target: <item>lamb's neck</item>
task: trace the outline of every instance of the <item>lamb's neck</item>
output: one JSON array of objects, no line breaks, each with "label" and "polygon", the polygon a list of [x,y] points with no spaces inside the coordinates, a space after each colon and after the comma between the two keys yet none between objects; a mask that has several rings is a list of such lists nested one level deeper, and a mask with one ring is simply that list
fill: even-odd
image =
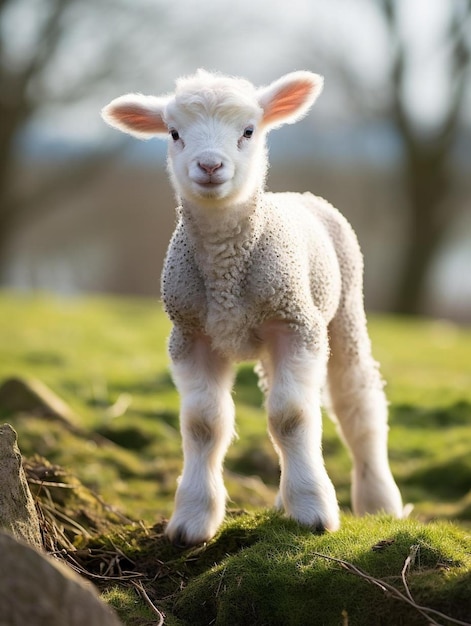
[{"label": "lamb's neck", "polygon": [[233,240],[250,239],[260,227],[262,198],[263,191],[253,195],[250,199],[243,203],[225,206],[202,207],[187,201],[181,201],[180,213],[188,232],[195,243],[208,244],[224,243]]},{"label": "lamb's neck", "polygon": [[205,275],[214,275],[226,272],[229,266],[237,265],[240,272],[244,273],[243,266],[248,266],[251,253],[263,229],[263,216],[261,194],[256,194],[246,203],[230,207],[220,207],[209,210],[195,206],[183,201],[180,208],[180,214],[190,239],[194,244],[198,264]]}]

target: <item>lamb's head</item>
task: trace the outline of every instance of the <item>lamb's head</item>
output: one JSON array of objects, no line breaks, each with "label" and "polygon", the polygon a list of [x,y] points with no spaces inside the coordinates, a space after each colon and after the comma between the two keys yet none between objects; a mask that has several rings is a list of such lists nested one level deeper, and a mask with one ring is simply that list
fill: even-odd
[{"label": "lamb's head", "polygon": [[103,109],[102,115],[109,124],[123,131],[142,138],[157,136],[169,138],[168,165],[177,196],[200,206],[217,207],[245,202],[264,186],[267,164],[265,136],[270,129],[299,120],[308,110],[322,89],[323,79],[318,75],[303,71],[287,74],[267,87],[257,89],[248,81],[199,70],[195,75],[178,79],[175,94],[159,97],[130,94],[117,98]]}]

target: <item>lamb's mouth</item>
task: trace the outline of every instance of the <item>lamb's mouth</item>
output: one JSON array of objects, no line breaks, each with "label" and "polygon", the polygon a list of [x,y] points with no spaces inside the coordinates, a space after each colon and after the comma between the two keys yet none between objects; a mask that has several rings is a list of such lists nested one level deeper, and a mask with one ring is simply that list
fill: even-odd
[{"label": "lamb's mouth", "polygon": [[195,181],[195,185],[199,194],[206,195],[219,195],[222,193],[224,186],[227,181],[219,181],[209,180],[211,181],[199,182]]}]

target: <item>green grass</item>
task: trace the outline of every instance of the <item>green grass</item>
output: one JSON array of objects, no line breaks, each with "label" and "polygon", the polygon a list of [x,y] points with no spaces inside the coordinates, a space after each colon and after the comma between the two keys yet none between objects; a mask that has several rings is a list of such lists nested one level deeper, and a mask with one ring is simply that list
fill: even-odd
[{"label": "green grass", "polygon": [[[160,535],[138,546],[151,575],[160,560],[175,573],[176,589],[171,580],[151,588],[153,596],[166,608],[168,624],[211,623],[301,624],[301,615],[323,615],[316,624],[392,624],[427,623],[397,601],[333,563],[314,557],[312,552],[324,552],[353,562],[373,575],[387,578],[400,586],[400,571],[411,545],[420,544],[421,563],[410,574],[411,588],[420,600],[448,610],[451,597],[459,609],[465,583],[470,585],[469,540],[466,533],[471,525],[471,331],[445,322],[374,316],[369,321],[375,356],[380,363],[390,404],[390,454],[392,467],[405,501],[414,504],[413,519],[401,522],[372,518],[357,521],[348,514],[350,461],[329,419],[324,420],[324,447],[326,463],[345,513],[341,532],[318,537],[275,515],[259,512],[273,503],[279,473],[276,457],[266,433],[266,421],[251,364],[239,367],[235,392],[239,438],[230,449],[226,464],[226,482],[233,507],[256,512],[229,520],[217,539],[197,554],[175,554]],[[26,412],[13,414],[0,407],[0,418],[11,423],[19,434],[19,444],[24,456],[41,455],[62,466],[134,520],[143,520],[147,528],[170,514],[177,476],[182,468],[178,425],[178,398],[170,378],[165,347],[170,326],[157,301],[98,297],[61,299],[46,295],[17,295],[0,292],[0,383],[9,377],[37,378],[54,390],[74,411],[83,432],[68,429],[60,422]],[[149,611],[130,588],[110,584],[103,589],[104,597],[120,611],[125,623],[134,626],[149,623]],[[370,550],[375,541],[394,537],[392,546],[379,553]]]},{"label": "green grass", "polygon": [[[86,430],[101,434],[117,444],[113,449],[101,448],[91,443],[85,448],[82,439],[42,420],[31,421],[28,416],[6,416],[18,430],[25,455],[38,453],[76,472],[81,480],[100,491],[106,499],[122,506],[126,512],[149,522],[170,513],[175,482],[181,468],[180,438],[178,428],[178,398],[168,373],[168,361],[165,348],[170,325],[158,302],[149,300],[101,298],[62,299],[44,295],[30,296],[0,294],[0,381],[11,376],[36,377],[48,385],[72,407]],[[392,466],[407,502],[413,502],[418,516],[470,519],[469,487],[471,483],[469,452],[471,445],[471,331],[444,322],[385,317],[371,317],[370,329],[376,358],[380,361],[391,406],[390,454]],[[278,475],[277,458],[268,439],[262,400],[251,365],[242,365],[239,370],[235,392],[239,438],[230,449],[227,460],[227,482],[234,505],[251,509],[268,504],[274,496]],[[341,504],[348,507],[350,461],[330,420],[324,420],[324,448],[328,468],[337,488]],[[90,445],[95,451],[90,462]]]}]

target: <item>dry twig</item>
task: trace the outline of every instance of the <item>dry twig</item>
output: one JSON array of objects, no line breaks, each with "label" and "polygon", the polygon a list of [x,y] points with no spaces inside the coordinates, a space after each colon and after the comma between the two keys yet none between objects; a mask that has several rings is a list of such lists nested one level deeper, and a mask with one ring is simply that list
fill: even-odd
[{"label": "dry twig", "polygon": [[141,597],[156,615],[158,616],[159,620],[156,626],[163,626],[165,617],[163,613],[161,613],[153,603],[149,597],[144,587],[141,582],[131,582],[136,589]]},{"label": "dry twig", "polygon": [[[422,614],[429,622],[435,626],[443,626],[433,618],[432,615],[450,622],[459,626],[471,626],[469,622],[461,621],[444,614],[439,611],[432,608],[419,605],[413,598],[408,587],[407,582],[405,582],[406,590],[406,595],[389,583],[381,579],[376,578],[368,574],[350,562],[328,555],[316,552],[312,552],[314,556],[337,563],[348,572],[355,575],[380,588],[384,593],[388,593],[394,598],[407,604]],[[411,547],[411,552],[407,558],[402,570],[403,574],[403,583],[405,580],[405,574],[410,567],[413,557]]]}]

